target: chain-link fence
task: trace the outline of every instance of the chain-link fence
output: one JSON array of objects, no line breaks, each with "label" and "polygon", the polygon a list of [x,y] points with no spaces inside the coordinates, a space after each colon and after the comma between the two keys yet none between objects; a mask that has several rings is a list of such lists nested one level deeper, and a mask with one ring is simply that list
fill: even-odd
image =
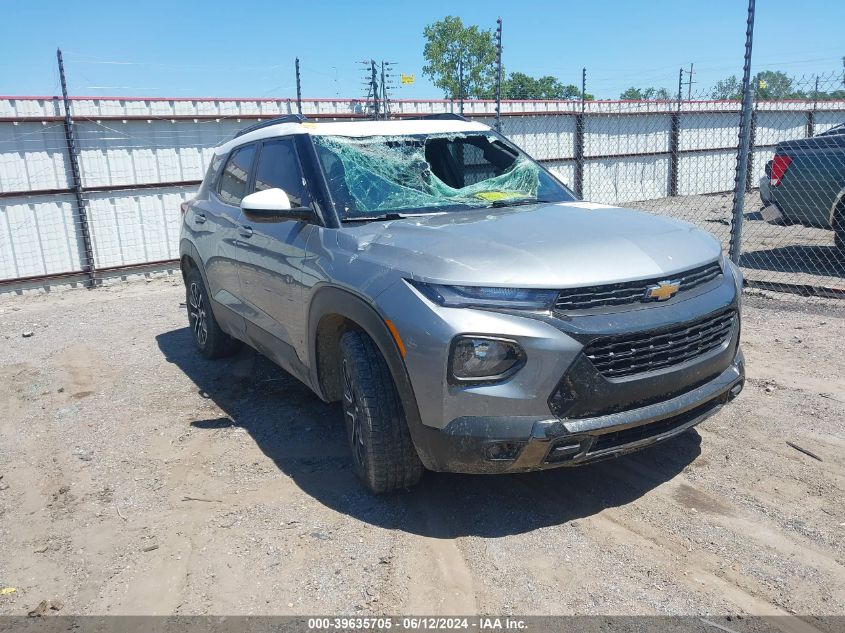
[{"label": "chain-link fence", "polygon": [[[841,73],[822,77],[807,77],[789,81],[789,104],[779,107],[764,99],[756,100],[752,117],[752,147],[742,239],[741,263],[750,279],[777,285],[790,284],[805,290],[842,289],[845,275],[845,84]],[[757,86],[758,93],[766,89]]]},{"label": "chain-link fence", "polygon": [[[543,163],[586,200],[635,208],[691,222],[719,236],[727,250],[734,221],[732,203],[737,187],[745,201],[739,257],[749,282],[810,293],[844,293],[845,257],[843,230],[845,171],[845,87],[841,73],[809,78],[781,78],[777,87],[757,79],[751,116],[748,178],[735,186],[741,105],[736,93],[719,100],[711,93],[670,100],[618,101],[511,101],[501,103],[501,132]],[[211,148],[252,122],[296,111],[292,100],[254,100],[78,99],[71,101],[82,198],[81,211],[76,197],[62,100],[0,98],[0,284],[14,288],[24,281],[41,284],[60,278],[97,279],[143,265],[167,263],[178,255],[179,203],[191,196],[207,166]],[[302,105],[305,115],[322,120],[366,117],[357,100],[306,100]],[[457,110],[457,104],[446,101],[394,102],[393,118]],[[469,100],[462,105],[467,117],[493,125],[496,103]]]},{"label": "chain-link fence", "polygon": [[[677,100],[572,102],[569,109],[540,113],[510,111],[501,117],[501,132],[546,165],[585,200],[634,208],[691,222],[718,236],[728,251],[733,224],[732,203],[735,194],[741,103],[737,94],[731,99],[712,99],[712,92]],[[763,79],[755,80],[746,181],[740,185],[744,206],[739,258],[749,283],[806,293],[836,294],[845,290],[845,99],[842,73],[806,78],[782,78],[777,99],[770,98]],[[470,115],[489,124],[492,119]]]}]

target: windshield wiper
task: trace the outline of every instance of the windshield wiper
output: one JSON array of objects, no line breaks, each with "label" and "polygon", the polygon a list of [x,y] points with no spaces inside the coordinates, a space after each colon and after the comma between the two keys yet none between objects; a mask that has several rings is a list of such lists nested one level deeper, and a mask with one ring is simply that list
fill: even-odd
[{"label": "windshield wiper", "polygon": [[550,203],[553,201],[531,198],[517,198],[515,199],[502,199],[493,201],[489,206],[492,208],[500,208],[531,204],[545,204]]},{"label": "windshield wiper", "polygon": [[392,212],[381,215],[375,216],[349,217],[343,218],[341,221],[345,223],[350,222],[382,221],[397,220],[406,218],[408,216],[393,212]]}]

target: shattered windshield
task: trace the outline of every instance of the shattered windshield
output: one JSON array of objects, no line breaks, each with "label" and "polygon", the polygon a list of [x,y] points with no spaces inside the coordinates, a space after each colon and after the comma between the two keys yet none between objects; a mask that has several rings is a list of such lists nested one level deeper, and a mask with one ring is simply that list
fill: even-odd
[{"label": "shattered windshield", "polygon": [[376,136],[368,137],[314,136],[313,140],[331,193],[342,219],[376,217],[391,213],[433,213],[460,209],[499,206],[516,203],[568,201],[574,199],[568,190],[517,149],[490,133],[465,133],[404,136]]}]

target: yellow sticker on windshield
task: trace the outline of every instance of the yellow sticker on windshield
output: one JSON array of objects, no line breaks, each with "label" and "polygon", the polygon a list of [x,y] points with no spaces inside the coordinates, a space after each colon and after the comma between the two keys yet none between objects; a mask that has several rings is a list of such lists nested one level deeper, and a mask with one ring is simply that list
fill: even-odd
[{"label": "yellow sticker on windshield", "polygon": [[494,191],[486,191],[482,192],[474,193],[474,197],[484,200],[492,201],[499,200],[508,199],[516,197],[514,193],[510,192]]}]

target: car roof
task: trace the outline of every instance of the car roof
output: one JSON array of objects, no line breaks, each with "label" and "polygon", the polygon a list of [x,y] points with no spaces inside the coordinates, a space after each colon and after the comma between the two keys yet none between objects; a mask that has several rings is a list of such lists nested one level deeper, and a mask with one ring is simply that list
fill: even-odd
[{"label": "car roof", "polygon": [[214,149],[216,154],[225,154],[235,147],[248,143],[269,138],[298,134],[306,134],[322,136],[339,136],[356,137],[443,134],[490,131],[490,127],[478,122],[455,120],[408,120],[372,121],[353,121],[331,122],[314,121],[288,122],[265,126],[238,136]]}]

